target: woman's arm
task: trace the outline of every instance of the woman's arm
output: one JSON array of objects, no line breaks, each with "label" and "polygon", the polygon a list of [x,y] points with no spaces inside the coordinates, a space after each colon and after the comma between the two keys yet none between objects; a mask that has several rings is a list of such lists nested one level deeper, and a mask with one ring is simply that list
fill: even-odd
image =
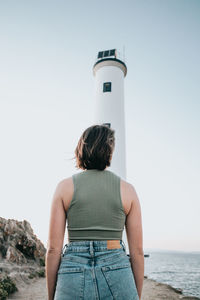
[{"label": "woman's arm", "polygon": [[61,256],[65,231],[66,223],[66,214],[63,203],[62,195],[63,185],[63,180],[57,186],[54,194],[52,202],[50,215],[49,232],[47,247],[47,250],[45,258],[46,283],[48,292],[48,300],[53,300],[54,298],[55,291],[57,279],[57,273],[60,263]]},{"label": "woman's arm", "polygon": [[131,208],[126,218],[126,230],[128,242],[132,268],[139,297],[139,299],[141,299],[142,291],[144,276],[144,262],[143,243],[142,220],[140,203],[136,192],[134,188],[131,184],[128,184],[128,194],[131,199],[132,205],[131,203]]}]

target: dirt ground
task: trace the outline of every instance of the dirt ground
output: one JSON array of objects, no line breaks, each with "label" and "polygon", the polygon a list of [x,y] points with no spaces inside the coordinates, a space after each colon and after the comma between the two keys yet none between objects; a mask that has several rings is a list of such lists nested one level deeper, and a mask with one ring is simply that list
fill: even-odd
[{"label": "dirt ground", "polygon": [[[200,299],[198,298],[192,297],[188,297],[184,296],[176,291],[171,287],[167,285],[155,282],[154,280],[149,279],[145,278],[144,281],[143,289],[142,300],[165,300],[163,299],[172,300],[178,300],[180,299],[185,300],[189,300]],[[31,284],[29,284],[21,283],[18,287],[19,291],[14,294],[7,299],[28,300],[48,300],[47,296],[46,285],[46,278],[41,278],[39,279],[33,279]]]}]

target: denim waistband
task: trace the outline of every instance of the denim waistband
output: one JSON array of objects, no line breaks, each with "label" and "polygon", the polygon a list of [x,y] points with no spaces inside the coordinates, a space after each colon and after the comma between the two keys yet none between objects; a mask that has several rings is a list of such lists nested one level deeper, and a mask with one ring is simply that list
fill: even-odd
[{"label": "denim waistband", "polygon": [[[100,250],[100,251],[107,250],[107,240],[85,240],[81,241],[72,241],[65,244],[62,251],[62,254],[63,256],[67,248],[68,249],[77,252],[83,252],[85,247],[85,252],[87,248],[88,250],[89,248],[90,252]],[[126,252],[126,246],[123,240],[120,240],[120,244],[125,252]]]}]

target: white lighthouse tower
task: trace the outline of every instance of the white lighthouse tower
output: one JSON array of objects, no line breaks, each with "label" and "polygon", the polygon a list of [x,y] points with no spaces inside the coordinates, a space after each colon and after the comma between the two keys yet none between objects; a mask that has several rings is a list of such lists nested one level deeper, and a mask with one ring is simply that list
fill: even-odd
[{"label": "white lighthouse tower", "polygon": [[117,174],[123,179],[126,180],[126,156],[125,133],[125,122],[124,99],[124,78],[127,73],[127,68],[124,62],[117,58],[117,52],[115,48],[111,50],[102,51],[98,53],[97,60],[93,67],[93,73],[95,77],[95,107],[94,124],[105,124],[115,130],[115,147],[110,167],[108,168]]}]

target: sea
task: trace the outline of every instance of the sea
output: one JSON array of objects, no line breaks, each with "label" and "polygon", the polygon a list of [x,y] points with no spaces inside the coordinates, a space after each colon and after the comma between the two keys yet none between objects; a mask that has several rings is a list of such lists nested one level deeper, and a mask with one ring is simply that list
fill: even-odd
[{"label": "sea", "polygon": [[147,250],[143,253],[151,255],[145,258],[145,264],[144,273],[147,277],[155,280],[158,282],[168,284],[175,288],[181,289],[183,295],[188,296],[195,296],[200,298],[200,252],[183,252],[175,251],[153,250]]}]

